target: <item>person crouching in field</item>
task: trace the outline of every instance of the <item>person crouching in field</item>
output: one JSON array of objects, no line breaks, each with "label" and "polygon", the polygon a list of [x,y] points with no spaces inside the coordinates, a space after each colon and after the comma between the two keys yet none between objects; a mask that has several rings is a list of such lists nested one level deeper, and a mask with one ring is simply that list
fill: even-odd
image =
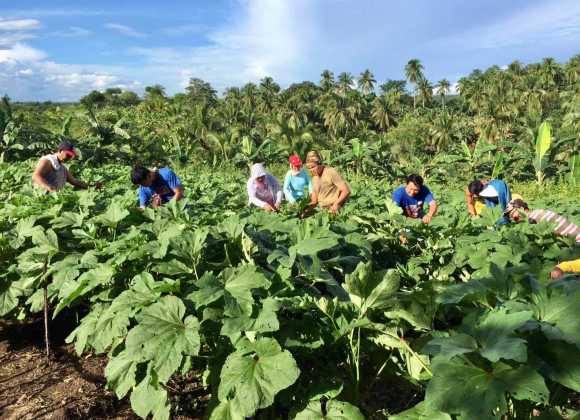
[{"label": "person crouching in field", "polygon": [[313,208],[318,205],[329,210],[333,214],[337,214],[349,197],[351,192],[349,185],[334,168],[324,165],[321,155],[316,151],[311,151],[307,153],[306,161],[306,165],[312,176],[313,191],[311,197],[310,207]]},{"label": "person crouching in field", "polygon": [[[526,202],[520,199],[510,201],[506,209],[505,214],[512,221],[517,223],[522,220],[525,215],[530,223],[551,222],[554,226],[554,232],[559,235],[572,237],[578,245],[580,242],[580,227],[562,216],[550,210],[540,209],[536,209],[531,212]],[[580,273],[580,259],[562,262],[555,267],[550,273],[551,279],[557,279],[568,273]]]},{"label": "person crouching in field", "polygon": [[280,207],[282,199],[282,192],[278,180],[272,175],[266,172],[264,165],[260,163],[257,163],[252,166],[250,178],[248,179],[247,186],[247,190],[249,202],[250,205],[254,205],[268,212],[278,211]]},{"label": "person crouching in field", "polygon": [[156,208],[171,200],[180,201],[184,196],[184,189],[180,180],[174,171],[166,167],[156,170],[150,170],[142,166],[136,166],[132,169],[131,176],[131,180],[134,185],[139,185],[138,194],[139,202],[139,206],[143,209],[150,205],[151,207]]},{"label": "person crouching in field", "polygon": [[[417,174],[412,174],[406,177],[406,185],[400,187],[393,192],[392,197],[393,201],[397,206],[401,207],[405,216],[416,219],[420,218],[424,223],[428,224],[436,214],[438,207],[437,203],[429,189],[424,185],[422,177]],[[429,210],[426,215],[424,211],[424,204],[429,204]]]},{"label": "person crouching in field", "polygon": [[292,155],[289,159],[290,168],[285,176],[283,187],[284,196],[289,203],[293,204],[305,197],[305,191],[306,189],[310,195],[312,192],[312,182],[309,176],[304,169],[300,157],[296,155]]},{"label": "person crouching in field", "polygon": [[100,182],[90,185],[78,180],[69,172],[64,163],[76,157],[77,153],[72,143],[65,141],[59,145],[56,153],[43,156],[39,161],[32,176],[32,180],[35,185],[43,189],[45,193],[56,192],[62,189],[68,183],[80,189],[86,189],[93,185],[97,189],[103,187]]},{"label": "person crouching in field", "polygon": [[[477,210],[476,200],[480,199],[484,201],[485,207],[492,208],[499,206],[504,212],[512,198],[511,193],[507,184],[502,180],[494,179],[490,181],[484,181],[476,180],[471,182],[465,189],[465,197],[469,214],[472,216],[477,217],[480,211]],[[505,218],[500,219],[500,224],[507,223],[509,219]]]}]

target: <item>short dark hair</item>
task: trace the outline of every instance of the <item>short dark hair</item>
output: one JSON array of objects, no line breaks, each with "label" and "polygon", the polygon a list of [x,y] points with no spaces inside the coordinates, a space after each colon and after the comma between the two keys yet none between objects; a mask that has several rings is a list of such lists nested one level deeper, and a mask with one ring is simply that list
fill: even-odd
[{"label": "short dark hair", "polygon": [[141,185],[143,182],[147,177],[150,171],[146,168],[142,166],[136,166],[132,168],[131,175],[131,180],[133,184],[137,185]]},{"label": "short dark hair", "polygon": [[423,186],[423,179],[420,175],[416,174],[411,174],[406,177],[406,182],[407,184],[411,182],[415,184],[416,186],[421,187]]},{"label": "short dark hair", "polygon": [[468,189],[470,193],[475,195],[479,195],[484,188],[484,187],[483,183],[479,180],[474,180],[468,185]]}]

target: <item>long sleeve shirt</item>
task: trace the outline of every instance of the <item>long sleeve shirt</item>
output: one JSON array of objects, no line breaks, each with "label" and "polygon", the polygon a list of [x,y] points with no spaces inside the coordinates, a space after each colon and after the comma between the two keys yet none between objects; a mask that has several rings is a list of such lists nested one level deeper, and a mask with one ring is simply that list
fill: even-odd
[{"label": "long sleeve shirt", "polygon": [[247,190],[249,203],[261,208],[268,204],[273,206],[281,203],[283,195],[280,185],[276,178],[270,174],[266,174],[265,179],[263,183],[259,183],[253,179],[249,179],[247,185]]},{"label": "long sleeve shirt", "polygon": [[309,193],[313,192],[312,191],[312,183],[310,178],[306,172],[302,169],[298,174],[294,175],[293,176],[292,171],[288,171],[285,176],[283,189],[284,195],[286,199],[289,203],[294,203],[298,200],[304,197],[305,193],[305,189],[307,188]]}]

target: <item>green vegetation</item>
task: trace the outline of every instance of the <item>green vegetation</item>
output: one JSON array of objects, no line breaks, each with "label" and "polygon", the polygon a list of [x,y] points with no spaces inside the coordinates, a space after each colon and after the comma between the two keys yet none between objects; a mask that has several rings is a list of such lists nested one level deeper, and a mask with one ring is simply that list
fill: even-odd
[{"label": "green vegetation", "polygon": [[[399,419],[525,419],[541,413],[544,419],[575,416],[574,394],[580,392],[580,280],[572,275],[551,283],[547,274],[558,262],[580,257],[572,238],[554,236],[552,225],[520,223],[491,229],[499,214],[486,210],[480,219],[469,219],[461,191],[467,181],[480,176],[501,176],[534,207],[551,208],[580,222],[578,175],[580,60],[577,56],[562,66],[547,58],[543,63],[476,72],[459,82],[460,96],[448,97],[449,82],[439,81],[436,98],[418,60],[412,60],[404,71],[414,88],[412,97],[404,93],[404,81],[389,81],[374,95],[375,77],[367,70],[354,85],[352,74],[324,72],[319,86],[306,82],[282,90],[271,78],[228,91],[219,99],[209,84],[193,78],[186,92],[168,99],[161,86],[151,86],[139,104],[114,103],[124,92],[104,92],[105,101],[83,98],[83,105],[37,106],[3,103],[0,123],[3,161],[0,165],[0,317],[25,319],[43,311],[45,295],[53,318],[66,311],[79,314],[79,324],[67,339],[79,353],[107,354],[107,385],[119,398],[128,397],[137,416],[163,419],[188,411],[177,385],[194,377],[202,379],[196,394],[210,396],[207,412],[209,419],[275,418],[320,419],[394,418]],[[265,160],[281,176],[290,152],[304,153],[318,147],[332,165],[342,168],[354,192],[337,218],[323,212],[299,221],[297,208],[284,207],[277,215],[249,209],[244,191],[248,163]],[[65,191],[41,196],[30,187],[30,175],[37,158],[64,139],[72,139],[83,153],[69,168],[83,180],[105,182],[104,191]],[[139,212],[128,163],[171,164],[184,182],[186,200]],[[424,175],[442,209],[428,226],[403,217],[388,199],[400,176],[413,171]]]}]

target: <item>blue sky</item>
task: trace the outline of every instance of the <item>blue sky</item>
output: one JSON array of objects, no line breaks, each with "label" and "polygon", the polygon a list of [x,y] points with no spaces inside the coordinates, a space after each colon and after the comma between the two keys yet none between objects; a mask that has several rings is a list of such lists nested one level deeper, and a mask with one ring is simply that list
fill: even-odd
[{"label": "blue sky", "polygon": [[548,56],[563,61],[580,52],[580,0],[488,0],[482,1],[432,0],[252,0],[142,1],[102,0],[97,2],[21,0],[16,2],[3,1],[0,7],[0,94],[6,93],[15,100],[75,100],[92,90],[116,86],[142,93],[145,86],[160,83],[171,94],[183,91],[190,77],[197,77],[208,81],[221,93],[227,86],[240,85],[270,75],[283,86],[302,80],[318,81],[321,70],[348,71],[356,75],[368,67],[379,81],[404,78],[403,67],[410,58],[418,58],[423,62],[427,77],[434,82],[442,78],[455,81],[475,68],[484,69],[495,64],[503,66],[516,59],[528,64]]}]

